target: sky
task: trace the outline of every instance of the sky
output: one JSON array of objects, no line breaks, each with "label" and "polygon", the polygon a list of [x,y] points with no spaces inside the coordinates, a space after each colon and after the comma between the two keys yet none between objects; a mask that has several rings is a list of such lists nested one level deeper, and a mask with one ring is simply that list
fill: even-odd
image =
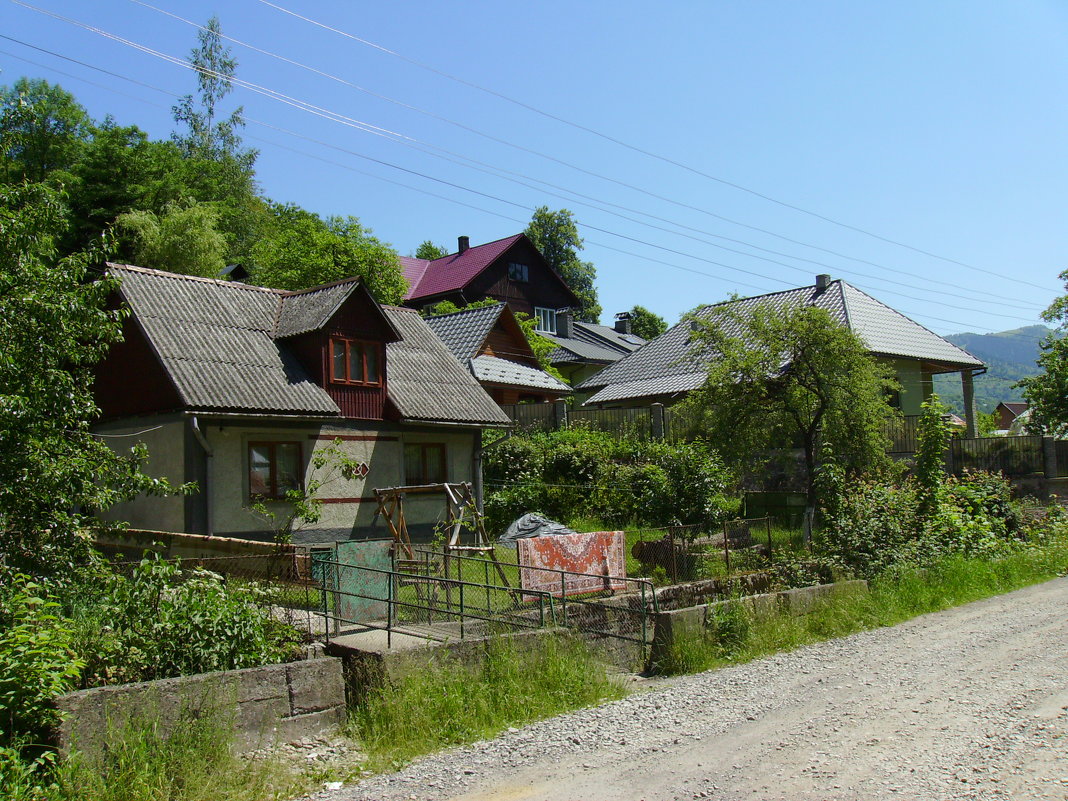
[{"label": "sky", "polygon": [[327,215],[352,215],[405,256],[427,238],[454,251],[460,234],[479,244],[521,232],[538,206],[573,210],[586,245],[581,257],[595,264],[604,323],[638,303],[673,322],[696,305],[812,284],[818,272],[846,280],[940,334],[1000,331],[1040,323],[1039,313],[1065,288],[1058,274],[1068,268],[1065,190],[1068,185],[1068,3],[909,0],[893,3],[685,0],[652,4],[620,0],[505,2],[498,0],[364,2],[360,0],[92,0],[0,0],[0,85],[26,75],[61,84],[98,120],[107,115],[164,139],[175,129],[170,106],[195,88],[195,75],[181,64],[196,44],[197,27],[217,13],[242,82],[224,102],[224,111],[244,105],[244,144],[258,149],[257,179],[265,195]]}]

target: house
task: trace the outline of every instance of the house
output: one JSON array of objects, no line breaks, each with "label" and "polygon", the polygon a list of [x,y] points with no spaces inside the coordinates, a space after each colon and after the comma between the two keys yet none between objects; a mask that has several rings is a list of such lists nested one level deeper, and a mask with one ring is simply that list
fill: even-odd
[{"label": "house", "polygon": [[559,371],[572,386],[576,386],[645,344],[645,339],[631,333],[629,313],[617,314],[614,328],[575,320],[571,312],[567,310],[557,314],[557,334],[543,334],[558,346],[549,358],[550,364]]},{"label": "house", "polygon": [[467,236],[458,237],[458,252],[435,260],[402,257],[399,261],[410,288],[404,299],[404,305],[421,310],[447,299],[459,307],[484,298],[491,298],[508,304],[513,312],[527,314],[534,318],[538,332],[557,333],[557,310],[577,306],[578,299],[527,236],[521,233],[503,239],[471,247]]},{"label": "house", "polygon": [[1029,408],[1029,404],[1025,402],[999,402],[995,409],[998,423],[997,428],[1000,430],[1008,430],[1017,419]]},{"label": "house", "polygon": [[[200,491],[184,497],[136,499],[110,509],[109,518],[128,521],[132,528],[262,539],[272,536],[271,514],[287,515],[286,491],[320,480],[321,520],[293,534],[296,542],[389,536],[377,515],[373,488],[473,480],[482,427],[509,425],[505,415],[414,310],[380,306],[356,278],[295,293],[111,263],[109,273],[121,281],[114,301],[130,308],[123,327],[124,341],[114,346],[98,369],[95,391],[102,417],[95,430],[116,448],[143,441],[151,453],[145,471],[177,483],[196,482]],[[405,509],[411,533],[428,535],[441,514],[441,497],[412,496]],[[351,481],[329,462],[319,467],[317,458],[336,443],[357,465]]]},{"label": "house", "polygon": [[[727,305],[743,312],[760,306],[785,306],[802,303],[825,309],[834,320],[848,327],[864,341],[872,354],[891,365],[902,389],[892,401],[906,416],[919,415],[921,403],[932,394],[932,375],[953,372],[961,374],[969,435],[975,433],[973,376],[986,370],[980,360],[848,283],[819,274],[815,285],[707,306],[696,313],[699,318],[708,318]],[[600,407],[628,407],[659,402],[670,405],[704,383],[709,357],[693,353],[691,321],[684,320],[660,336],[577,386],[580,391],[591,393],[585,405]]]},{"label": "house", "polygon": [[502,302],[493,305],[464,309],[453,313],[426,318],[426,324],[445,344],[453,354],[472,374],[497,403],[551,402],[572,393],[571,387],[543,370],[521,327],[509,307]]}]

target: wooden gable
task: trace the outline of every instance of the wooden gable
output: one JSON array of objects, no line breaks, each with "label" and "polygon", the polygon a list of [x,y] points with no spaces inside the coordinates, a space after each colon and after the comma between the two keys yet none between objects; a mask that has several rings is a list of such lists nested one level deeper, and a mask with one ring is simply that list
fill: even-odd
[{"label": "wooden gable", "polygon": [[[489,297],[507,303],[512,310],[533,316],[535,307],[555,309],[578,306],[578,299],[546,261],[534,245],[524,236],[467,284],[462,293],[468,301]],[[526,265],[526,281],[516,280],[510,276],[510,264]]]},{"label": "wooden gable", "polygon": [[474,356],[484,355],[493,356],[537,368],[541,367],[521,327],[510,309],[506,306],[495,324]]}]

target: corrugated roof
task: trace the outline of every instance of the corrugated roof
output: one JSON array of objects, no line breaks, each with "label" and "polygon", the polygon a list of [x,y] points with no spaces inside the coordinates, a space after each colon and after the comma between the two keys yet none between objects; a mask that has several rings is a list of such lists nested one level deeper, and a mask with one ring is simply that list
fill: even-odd
[{"label": "corrugated roof", "polygon": [[320,329],[359,285],[359,280],[354,278],[346,281],[328,285],[301,292],[289,293],[282,296],[274,336],[280,338],[297,335]]},{"label": "corrugated roof", "polygon": [[481,355],[471,360],[471,371],[479,381],[488,383],[533,388],[568,394],[572,392],[571,387],[542,370],[530,366],[488,355]]},{"label": "corrugated roof", "polygon": [[[120,291],[189,409],[337,416],[341,412],[325,390],[314,382],[285,344],[272,336],[277,326],[289,334],[302,332],[316,318],[325,323],[354,287],[349,283],[325,286],[302,294],[113,264],[109,271],[121,280]],[[450,422],[472,424],[504,424],[509,422],[469,372],[452,355],[415,312],[389,307],[382,309],[386,320],[403,340],[387,343],[387,394],[405,418],[429,422]]]},{"label": "corrugated roof", "polygon": [[402,269],[409,282],[409,288],[404,300],[431,296],[460,289],[498,258],[524,235],[518,234],[503,239],[470,247],[462,253],[457,253],[427,262],[421,259],[405,258],[401,260]]},{"label": "corrugated roof", "polygon": [[560,346],[550,356],[550,363],[580,362],[610,364],[615,362],[644,344],[647,340],[632,334],[621,334],[611,327],[576,321],[571,324],[572,336],[566,338],[557,335],[541,334]]},{"label": "corrugated roof", "polygon": [[489,334],[497,323],[505,307],[503,302],[495,305],[461,310],[453,313],[426,318],[426,323],[460,361],[465,364],[473,357],[486,340]]},{"label": "corrugated roof", "polygon": [[[760,307],[784,308],[801,303],[825,309],[834,320],[851,328],[874,354],[934,362],[949,367],[982,367],[982,361],[844,281],[831,281],[823,292],[811,286],[708,306],[696,312],[698,317],[707,319],[726,306],[743,311]],[[647,344],[578,385],[578,389],[601,389],[586,402],[597,403],[689,391],[703,384],[708,357],[691,354],[691,323],[684,320]],[[728,325],[727,334],[735,333]]]},{"label": "corrugated roof", "polygon": [[479,424],[510,424],[510,420],[433,332],[416,311],[395,307],[383,307],[386,313],[404,339],[387,345],[387,360],[389,396],[404,419]]}]

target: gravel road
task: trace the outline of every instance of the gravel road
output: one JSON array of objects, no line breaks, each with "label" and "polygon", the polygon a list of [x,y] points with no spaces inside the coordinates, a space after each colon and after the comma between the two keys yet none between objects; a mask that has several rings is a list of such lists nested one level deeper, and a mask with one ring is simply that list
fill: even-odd
[{"label": "gravel road", "polygon": [[516,801],[662,801],[682,799],[836,799],[1068,799],[1068,579],[1061,579],[991,599],[732,668],[653,683],[623,700],[512,730],[495,739],[421,759],[401,772],[314,796],[321,801],[393,800]]}]

